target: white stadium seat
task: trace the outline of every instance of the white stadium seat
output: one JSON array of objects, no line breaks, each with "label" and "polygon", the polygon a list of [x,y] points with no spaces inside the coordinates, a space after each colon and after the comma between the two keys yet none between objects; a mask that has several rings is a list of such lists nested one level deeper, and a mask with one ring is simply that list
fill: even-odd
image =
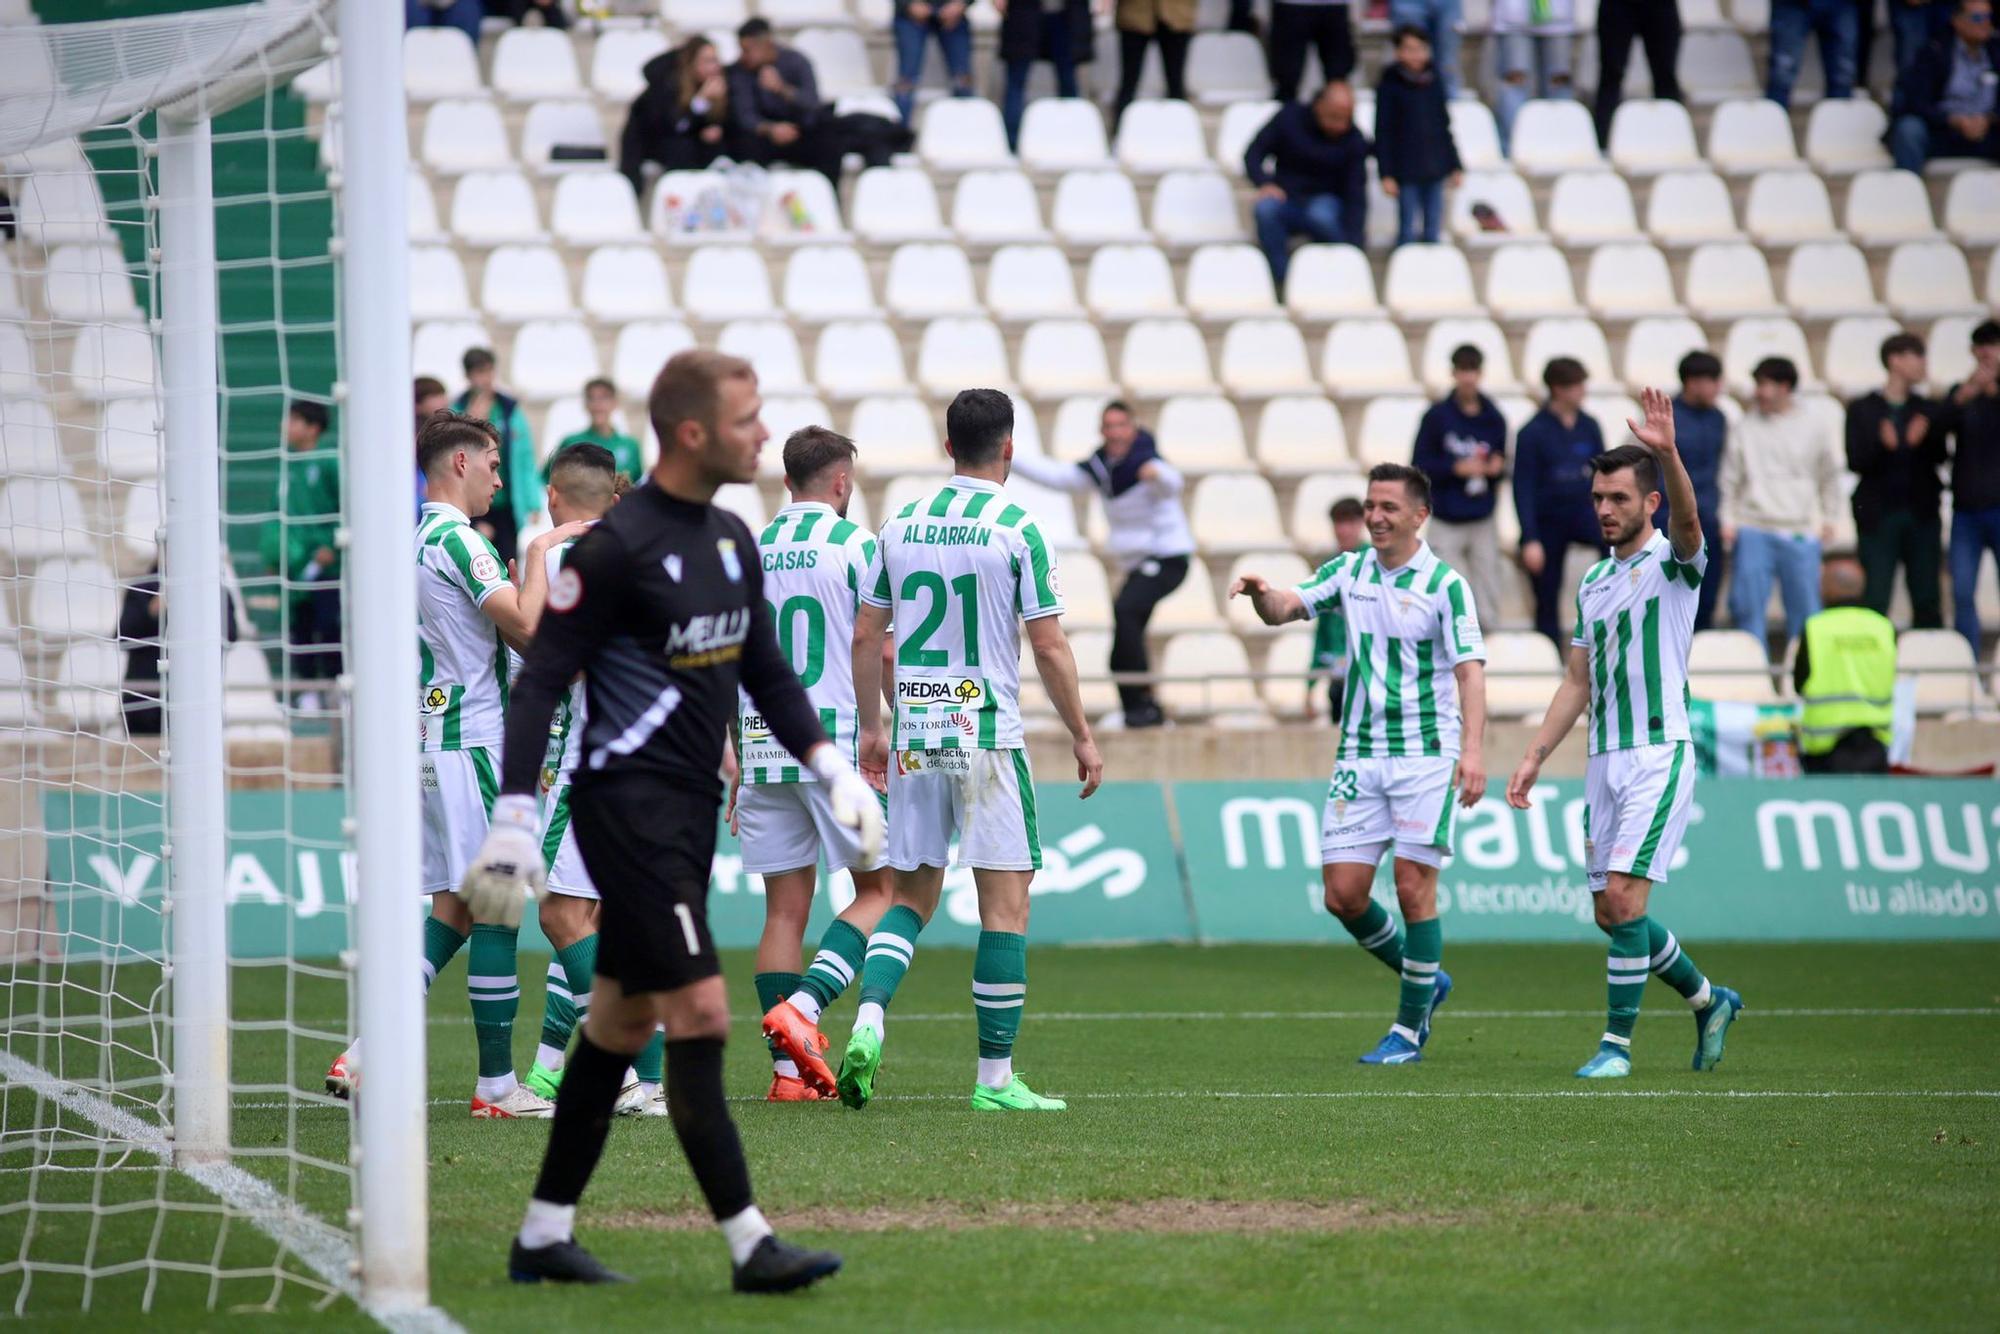
[{"label": "white stadium seat", "polygon": [[657,27],[607,28],[597,34],[592,51],[590,86],[599,96],[610,102],[627,104],[645,89],[644,65],[668,50],[667,35]]},{"label": "white stadium seat", "polygon": [[493,48],[491,87],[509,101],[528,101],[550,97],[575,97],[583,92],[576,65],[576,46],[568,33],[549,28],[513,27],[502,34]]},{"label": "white stadium seat", "polygon": [[842,244],[804,246],[794,250],[788,258],[783,284],[782,303],[792,317],[812,324],[830,320],[873,318],[880,313],[873,295],[866,264],[858,250]]},{"label": "white stadium seat", "polygon": [[425,115],[419,159],[435,173],[456,174],[474,170],[512,168],[514,161],[507,132],[498,107],[490,100],[451,99],[435,102]]},{"label": "white stadium seat", "polygon": [[885,283],[885,301],[891,313],[899,318],[917,319],[984,314],[976,290],[971,265],[963,249],[952,243],[913,243],[899,247],[892,257]]},{"label": "white stadium seat", "polygon": [[409,166],[406,177],[406,227],[408,240],[413,243],[437,242],[444,239],[435,199],[427,177],[420,168]]},{"label": "white stadium seat", "polygon": [[1417,427],[1429,405],[1425,399],[1412,396],[1382,396],[1370,400],[1364,409],[1354,449],[1357,460],[1364,468],[1381,463],[1407,463],[1410,458]]},{"label": "white stadium seat", "polygon": [[1309,244],[1293,251],[1287,273],[1285,305],[1295,318],[1311,321],[1380,316],[1383,312],[1377,297],[1373,272],[1365,253],[1356,247],[1336,244]]},{"label": "white stadium seat", "polygon": [[1813,167],[1824,174],[1844,174],[1889,167],[1892,159],[1881,142],[1887,129],[1887,115],[1881,106],[1863,97],[1835,100],[1826,98],[1815,105],[1808,118],[1804,154]]},{"label": "white stadium seat", "polygon": [[1064,397],[1111,392],[1113,387],[1106,352],[1098,328],[1085,320],[1037,320],[1025,330],[1018,357],[1018,380],[1023,389],[1035,399]]},{"label": "white stadium seat", "polygon": [[1565,244],[1574,246],[1633,239],[1639,235],[1638,220],[1630,189],[1622,177],[1609,171],[1566,172],[1555,181],[1548,209],[1548,230]]},{"label": "white stadium seat", "polygon": [[[154,340],[145,328],[121,323],[90,324],[79,329],[71,350],[68,370],[71,392],[88,399],[100,400],[153,395],[159,379]],[[14,377],[0,371],[0,384]]]},{"label": "white stadium seat", "polygon": [[[1513,171],[1476,172],[1467,170],[1458,189],[1450,192],[1448,204],[1451,232],[1460,244],[1470,246],[1502,244],[1525,238],[1538,239],[1541,230],[1533,197],[1525,180]],[[1471,211],[1477,204],[1485,204],[1497,213],[1507,230],[1495,233],[1484,232]]]},{"label": "white stadium seat", "polygon": [[1731,325],[1721,353],[1727,387],[1738,393],[1748,395],[1752,388],[1751,371],[1756,364],[1768,357],[1776,356],[1790,359],[1798,369],[1801,391],[1817,385],[1804,333],[1795,321],[1785,317],[1740,319]]},{"label": "white stadium seat", "polygon": [[873,74],[864,37],[850,27],[819,26],[802,28],[793,37],[791,45],[812,62],[817,87],[822,99],[835,100],[853,94],[879,91],[881,84]]},{"label": "white stadium seat", "polygon": [[592,250],[585,262],[581,294],[581,308],[595,319],[612,323],[671,315],[674,309],[666,270],[655,247],[644,245],[608,245]]},{"label": "white stadium seat", "polygon": [[137,318],[140,314],[122,250],[109,244],[63,245],[48,252],[43,279],[43,294],[51,319],[68,323],[84,323]]},{"label": "white stadium seat", "polygon": [[1924,179],[1914,173],[1892,170],[1862,170],[1851,181],[1844,216],[1846,229],[1859,244],[1870,246],[1890,245],[1902,242],[1935,240],[1938,236]]},{"label": "white stadium seat", "polygon": [[[49,559],[38,565],[25,584],[21,628],[25,636],[51,646],[70,639],[109,638],[115,631],[120,593],[116,575],[96,559]],[[16,532],[15,550],[21,550]]]},{"label": "white stadium seat", "polygon": [[1259,99],[1268,95],[1270,83],[1262,44],[1252,34],[1211,30],[1202,24],[1190,43],[1186,71],[1186,87],[1192,98],[1205,104],[1243,105],[1246,99]]},{"label": "white stadium seat", "polygon": [[1207,169],[1211,164],[1205,147],[1199,115],[1188,102],[1173,100],[1141,100],[1126,107],[1119,124],[1113,150],[1118,161],[1127,171],[1142,175],[1153,175],[1179,169]]},{"label": "white stadium seat", "polygon": [[412,318],[417,320],[462,317],[469,311],[471,303],[463,266],[455,250],[440,246],[412,246],[409,251],[409,304]]},{"label": "white stadium seat", "polygon": [[716,245],[697,248],[690,256],[682,278],[682,300],[684,309],[695,319],[721,321],[769,314],[774,304],[768,271],[763,256],[749,246]]},{"label": "white stadium seat", "polygon": [[535,102],[529,109],[522,126],[520,156],[523,163],[542,174],[569,174],[575,172],[603,172],[603,163],[586,159],[561,160],[554,153],[558,147],[573,149],[597,149],[609,158],[612,153],[594,103],[577,98],[562,98]]},{"label": "white stadium seat", "polygon": [[1744,229],[1762,244],[1789,244],[1829,238],[1836,232],[1830,200],[1820,177],[1809,171],[1786,170],[1761,172],[1752,180],[1743,215]]},{"label": "white stadium seat", "polygon": [[1260,692],[1267,708],[1280,720],[1299,719],[1322,712],[1326,688],[1322,681],[1308,680],[1315,637],[1298,626],[1273,636],[1265,660],[1265,677],[1260,685]]},{"label": "white stadium seat", "polygon": [[151,402],[137,399],[122,399],[106,404],[101,418],[97,449],[99,463],[109,477],[120,480],[143,480],[155,477],[159,471],[162,430],[158,411]]},{"label": "white stadium seat", "polygon": [[848,433],[862,446],[861,460],[870,475],[879,476],[905,472],[937,472],[945,457],[937,436],[934,414],[921,398],[909,396],[868,396],[856,404]]},{"label": "white stadium seat", "polygon": [[1110,164],[1102,112],[1096,104],[1084,98],[1042,98],[1029,102],[1023,117],[1019,138],[1020,163],[1029,170],[1050,173],[1084,169],[1102,169]]},{"label": "white stadium seat", "polygon": [[1813,242],[1794,248],[1785,266],[1784,302],[1798,318],[1827,319],[1841,316],[1877,314],[1883,309],[1874,294],[1866,256],[1855,246],[1843,241]]},{"label": "white stadium seat", "polygon": [[877,244],[891,244],[908,241],[943,239],[944,229],[932,180],[924,171],[913,168],[875,167],[864,170],[855,180],[850,205],[850,226],[867,241]]},{"label": "white stadium seat", "polygon": [[1771,169],[1797,167],[1800,163],[1789,118],[1784,108],[1759,96],[1748,99],[1725,102],[1716,107],[1711,119],[1707,144],[1709,161],[1717,171],[1732,175],[1743,175]]},{"label": "white stadium seat", "polygon": [[717,336],[715,344],[717,350],[749,360],[756,371],[761,393],[805,393],[810,389],[797,339],[789,325],[779,320],[765,319],[739,319],[725,324]]},{"label": "white stadium seat", "polygon": [[1203,319],[1231,319],[1278,314],[1277,298],[1269,267],[1262,252],[1248,244],[1216,244],[1199,247],[1189,259],[1186,281],[1186,304],[1192,313]]},{"label": "white stadium seat", "polygon": [[1700,318],[1719,319],[1772,313],[1778,308],[1764,251],[1745,242],[1699,245],[1690,257],[1686,280],[1685,303]]},{"label": "white stadium seat", "polygon": [[1651,315],[1679,314],[1681,310],[1664,253],[1646,241],[1598,246],[1591,254],[1585,279],[1585,300],[1591,311],[1601,318],[1630,319]]},{"label": "white stadium seat", "polygon": [[676,353],[696,346],[696,339],[686,324],[676,321],[646,321],[627,324],[619,332],[614,347],[611,376],[621,395],[631,399],[643,399],[648,393],[661,368]]},{"label": "white stadium seat", "polygon": [[429,320],[417,327],[412,340],[412,370],[414,375],[435,377],[455,391],[464,387],[462,360],[464,352],[473,347],[491,347],[492,339],[484,325],[474,320]]},{"label": "white stadium seat", "polygon": [[1117,377],[1131,394],[1144,398],[1157,398],[1180,393],[1206,393],[1216,388],[1201,331],[1186,319],[1145,319],[1135,322],[1125,333]]},{"label": "white stadium seat", "polygon": [[1707,338],[1701,326],[1685,316],[1643,318],[1635,321],[1626,338],[1623,382],[1635,388],[1676,383],[1678,362],[1689,352],[1707,347]]},{"label": "white stadium seat", "polygon": [[1691,119],[1685,107],[1676,102],[1636,100],[1623,102],[1613,115],[1607,147],[1608,156],[1618,170],[1629,175],[1652,175],[1666,171],[1700,166],[1700,156]]},{"label": "white stadium seat", "polygon": [[1095,451],[1101,443],[1100,427],[1102,410],[1114,397],[1108,392],[1079,394],[1065,398],[1057,404],[1049,446],[1044,452],[1060,458],[1081,458]]},{"label": "white stadium seat", "polygon": [[1849,397],[1858,396],[1880,386],[1883,376],[1879,349],[1885,339],[1903,331],[1900,323],[1885,316],[1856,316],[1837,319],[1828,332],[1822,355],[1824,377],[1835,393]]},{"label": "white stadium seat", "polygon": [[574,247],[643,240],[646,234],[634,194],[623,176],[606,171],[568,173],[557,180],[550,212],[550,230],[557,240]]},{"label": "white stadium seat", "polygon": [[1976,660],[1969,642],[1957,630],[1904,630],[1897,639],[1897,666],[1899,675],[1913,681],[1918,711],[1927,715],[1970,709],[1977,697]]},{"label": "white stadium seat", "polygon": [[1399,246],[1392,253],[1384,282],[1383,299],[1391,313],[1404,320],[1429,319],[1477,312],[1481,307],[1474,290],[1470,268],[1462,251],[1442,244],[1412,243]]},{"label": "white stadium seat", "polygon": [[1453,140],[1463,168],[1468,171],[1505,170],[1507,165],[1500,143],[1497,126],[1492,112],[1483,102],[1464,98],[1454,98],[1447,103],[1448,117]]},{"label": "white stadium seat", "polygon": [[450,232],[461,242],[475,246],[492,246],[512,242],[530,242],[544,239],[534,192],[526,177],[516,170],[468,172],[459,178],[453,190],[450,217]]},{"label": "white stadium seat", "polygon": [[1497,248],[1488,269],[1485,290],[1486,306],[1501,318],[1509,320],[1578,313],[1579,308],[1569,261],[1557,247],[1539,242]]},{"label": "white stadium seat", "polygon": [[1538,632],[1488,630],[1485,634],[1487,707],[1493,716],[1509,718],[1540,718],[1563,673],[1563,664],[1554,644]]},{"label": "white stadium seat", "polygon": [[1153,427],[1162,453],[1184,472],[1195,474],[1218,471],[1243,471],[1252,469],[1238,407],[1230,399],[1217,395],[1198,394],[1169,396],[1161,406]]},{"label": "white stadium seat", "polygon": [[964,243],[980,245],[1041,241],[1048,238],[1034,184],[1019,170],[970,171],[958,179],[953,198],[951,228]]},{"label": "white stadium seat", "polygon": [[1539,383],[1542,370],[1553,357],[1566,356],[1580,361],[1593,381],[1603,385],[1612,381],[1614,365],[1602,327],[1592,318],[1545,318],[1535,322],[1529,330],[1522,352],[1522,366],[1532,382]]},{"label": "white stadium seat", "polygon": [[1305,476],[1350,462],[1342,417],[1329,398],[1313,394],[1276,397],[1267,402],[1259,418],[1255,448],[1258,463],[1268,473],[1279,476]]},{"label": "white stadium seat", "polygon": [[1984,245],[2000,243],[2000,170],[1987,168],[1961,171],[1954,175],[1948,188],[1944,211],[1946,228],[1954,238],[1967,245]]},{"label": "white stadium seat", "polygon": [[1654,240],[1664,246],[1687,246],[1740,239],[1740,235],[1727,182],[1710,170],[1666,173],[1653,181],[1644,226]]},{"label": "white stadium seat", "polygon": [[1413,391],[1417,384],[1411,373],[1409,351],[1400,327],[1384,319],[1352,319],[1336,322],[1329,330],[1323,349],[1320,370],[1321,381],[1337,395],[1359,395]]},{"label": "white stadium seat", "polygon": [[1220,725],[1261,727],[1269,724],[1254,682],[1249,679],[1250,664],[1241,640],[1225,630],[1185,631],[1170,638],[1161,650],[1157,672],[1170,679],[1161,681],[1156,692],[1163,708],[1173,717],[1208,715]]},{"label": "white stadium seat", "polygon": [[1247,237],[1228,178],[1212,170],[1166,172],[1155,186],[1151,215],[1152,230],[1165,245],[1186,245],[1243,240]]},{"label": "white stadium seat", "polygon": [[[1739,33],[1723,31],[1691,31],[1683,34],[1677,63],[1685,97],[1694,105],[1710,105],[1759,95],[1764,85],[1761,68],[1753,62],[1750,46]],[[1635,56],[1632,66],[1640,64]]]},{"label": "white stadium seat", "polygon": [[1269,545],[1272,535],[1282,531],[1282,520],[1275,495],[1268,481],[1256,473],[1211,475],[1194,483],[1188,503],[1189,521],[1198,547],[1206,553],[1245,551]]},{"label": "white stadium seat", "polygon": [[0,483],[0,517],[6,520],[0,531],[0,549],[7,550],[17,567],[74,553],[79,555],[92,549],[89,519],[77,490],[68,482],[55,477],[19,476],[10,458],[8,479]]},{"label": "white stadium seat", "polygon": [[1085,279],[1084,302],[1094,316],[1102,320],[1126,320],[1179,313],[1181,308],[1175,294],[1171,268],[1162,250],[1150,244],[1107,244],[1094,250]]},{"label": "white stadium seat", "polygon": [[1884,282],[1884,295],[1893,311],[1906,319],[1927,319],[1945,315],[1974,312],[1983,309],[1973,291],[1970,272],[1963,250],[1950,242],[1915,242],[1898,245],[1890,255]]},{"label": "white stadium seat", "polygon": [[1050,245],[1005,245],[995,251],[987,264],[986,307],[995,317],[1006,321],[1075,316],[1082,314],[1070,262],[1060,248]]},{"label": "white stadium seat", "polygon": [[1095,245],[1147,239],[1137,196],[1129,178],[1116,170],[1072,170],[1060,177],[1051,208],[1052,226],[1060,238],[1072,244]]},{"label": "white stadium seat", "polygon": [[463,32],[451,27],[410,28],[403,33],[404,81],[406,98],[411,102],[429,102],[445,98],[486,96],[475,49]]},{"label": "white stadium seat", "polygon": [[813,378],[823,393],[835,399],[859,398],[872,395],[908,393],[912,387],[906,373],[901,346],[890,326],[879,320],[830,322],[821,330],[816,347]]},{"label": "white stadium seat", "polygon": [[[1239,578],[1247,574],[1260,574],[1277,587],[1294,587],[1306,581],[1314,571],[1302,557],[1290,550],[1259,550],[1242,553],[1231,561],[1224,582],[1225,590]],[[1256,613],[1253,602],[1247,597],[1228,598],[1224,598],[1223,611],[1231,630],[1239,636],[1262,638],[1282,633],[1297,635],[1297,630],[1265,625]]]},{"label": "white stadium seat", "polygon": [[[1265,100],[1232,101],[1223,111],[1215,136],[1213,158],[1220,169],[1232,176],[1244,175],[1244,158],[1249,144],[1279,110],[1279,102]],[[1269,90],[1267,80],[1263,89]]]},{"label": "white stadium seat", "polygon": [[1333,504],[1343,498],[1364,499],[1367,488],[1365,473],[1357,466],[1337,464],[1333,467],[1304,477],[1295,490],[1292,501],[1288,531],[1295,546],[1317,558],[1322,557],[1331,549],[1332,534],[1329,512]]},{"label": "white stadium seat", "polygon": [[[760,477],[776,480],[784,477],[782,447],[793,432],[804,427],[830,425],[832,418],[825,402],[813,395],[774,395],[763,398],[761,417],[771,437],[759,455],[758,472]],[[862,499],[862,493],[857,489],[853,498],[856,503]]]},{"label": "white stadium seat", "polygon": [[1531,175],[1550,175],[1561,172],[1602,167],[1602,157],[1589,111],[1581,102],[1566,100],[1530,100],[1523,104],[1515,117],[1511,131],[1511,158],[1516,169]]},{"label": "white stadium seat", "polygon": [[918,156],[932,171],[951,172],[1012,166],[1015,158],[1008,145],[998,106],[982,98],[952,98],[932,100],[923,112],[917,145]]},{"label": "white stadium seat", "polygon": [[550,319],[525,322],[514,337],[507,383],[521,398],[538,404],[575,391],[578,385],[601,371],[595,339],[581,321],[569,319]]},{"label": "white stadium seat", "polygon": [[1012,383],[1005,343],[998,326],[984,318],[936,318],[925,327],[917,358],[916,378],[920,386],[931,394],[949,397],[968,384],[1002,388]]},{"label": "white stadium seat", "polygon": [[506,322],[565,316],[575,309],[569,286],[567,265],[550,246],[509,245],[496,248],[488,258],[481,283],[480,306],[489,316]]},{"label": "white stadium seat", "polygon": [[[1513,390],[1517,382],[1507,339],[1497,324],[1488,318],[1443,319],[1433,324],[1427,332],[1417,369],[1426,390],[1441,394],[1451,387],[1450,355],[1455,347],[1468,343],[1479,347],[1485,358],[1481,381],[1488,392],[1497,393]],[[1538,380],[1540,368],[1535,366],[1530,373]]]},{"label": "white stadium seat", "polygon": [[1220,357],[1220,380],[1229,393],[1246,399],[1270,395],[1312,393],[1319,389],[1303,336],[1291,321],[1280,318],[1252,318],[1235,321],[1225,330]]}]

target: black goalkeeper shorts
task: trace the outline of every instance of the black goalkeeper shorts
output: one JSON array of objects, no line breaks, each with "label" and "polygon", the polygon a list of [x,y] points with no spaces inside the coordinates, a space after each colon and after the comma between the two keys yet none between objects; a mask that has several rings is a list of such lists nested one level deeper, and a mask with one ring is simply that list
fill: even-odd
[{"label": "black goalkeeper shorts", "polygon": [[596,973],[616,980],[627,994],[674,990],[720,974],[720,964],[705,915],[720,806],[720,793],[699,793],[644,774],[603,775],[581,770],[571,790],[571,817],[579,851],[600,898]]}]

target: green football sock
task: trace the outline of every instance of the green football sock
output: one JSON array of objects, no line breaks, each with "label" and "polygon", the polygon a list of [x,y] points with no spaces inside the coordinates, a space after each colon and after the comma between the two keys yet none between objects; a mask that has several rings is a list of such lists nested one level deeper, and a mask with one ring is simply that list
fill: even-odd
[{"label": "green football sock", "polygon": [[593,933],[556,951],[549,965],[541,1039],[542,1045],[558,1053],[564,1052],[577,1025],[587,1015],[598,937]]},{"label": "green football sock", "polygon": [[829,926],[821,939],[818,951],[800,983],[799,989],[809,994],[822,1010],[834,1002],[861,970],[868,942],[866,937],[859,929],[837,918]]},{"label": "green football sock", "polygon": [[1366,909],[1358,918],[1340,920],[1343,926],[1363,948],[1392,970],[1401,972],[1404,958],[1404,943],[1397,924],[1380,903],[1370,900]]},{"label": "green football sock", "polygon": [[1648,943],[1651,972],[1697,1008],[1707,1004],[1711,993],[1708,981],[1701,971],[1683,951],[1672,932],[1648,917]]},{"label": "green football sock", "polygon": [[886,1008],[913,959],[914,946],[924,924],[916,912],[907,906],[897,905],[886,913],[867,942],[861,978],[860,1002]]},{"label": "green football sock", "polygon": [[1425,921],[1413,921],[1406,924],[1397,1025],[1415,1034],[1428,1015],[1435,988],[1442,944],[1441,922],[1436,917]]},{"label": "green football sock", "polygon": [[664,1081],[664,1054],[665,1036],[664,1031],[656,1030],[646,1045],[632,1062],[635,1074],[641,1082],[657,1085]]},{"label": "green football sock", "polygon": [[1648,976],[1650,962],[1648,920],[1643,916],[1613,927],[1608,953],[1608,1022],[1604,1040],[1619,1047],[1629,1047]]},{"label": "green football sock", "polygon": [[444,969],[466,943],[467,937],[433,916],[424,920],[423,939],[423,972],[424,990],[427,994],[438,973]]},{"label": "green football sock", "polygon": [[481,1079],[505,1076],[513,1072],[512,1027],[519,1005],[520,990],[516,967],[518,930],[495,925],[475,924],[472,930],[468,968],[468,990],[478,1049],[478,1068]]},{"label": "green football sock", "polygon": [[[800,975],[794,972],[759,972],[754,975],[754,983],[760,1007],[760,1015],[767,1012],[780,1002],[788,998],[799,985]],[[767,1036],[766,1044],[774,1061],[783,1059],[788,1061],[774,1040]]]},{"label": "green football sock", "polygon": [[1017,933],[982,931],[978,938],[973,971],[972,991],[977,1021],[979,1057],[987,1059],[1000,1059],[1010,1057],[1024,1009],[1027,977],[1025,936]]}]

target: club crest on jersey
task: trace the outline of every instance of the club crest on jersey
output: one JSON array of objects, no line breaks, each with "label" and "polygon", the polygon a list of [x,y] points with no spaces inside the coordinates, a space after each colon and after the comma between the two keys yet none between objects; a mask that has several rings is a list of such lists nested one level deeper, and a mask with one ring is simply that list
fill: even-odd
[{"label": "club crest on jersey", "polygon": [[1636,589],[1640,581],[1640,569],[1635,565],[1629,572],[1629,578],[1631,587]]},{"label": "club crest on jersey", "polygon": [[716,548],[726,574],[732,582],[742,582],[742,567],[738,556],[735,540],[728,538],[717,540]]}]

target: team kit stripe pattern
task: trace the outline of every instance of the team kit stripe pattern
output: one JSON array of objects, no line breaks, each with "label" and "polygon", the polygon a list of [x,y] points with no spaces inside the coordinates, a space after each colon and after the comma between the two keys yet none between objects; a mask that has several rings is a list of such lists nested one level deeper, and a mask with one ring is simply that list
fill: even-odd
[{"label": "team kit stripe pattern", "polygon": [[1708,556],[1705,545],[1689,562],[1675,559],[1668,537],[1658,533],[1628,560],[1610,556],[1591,567],[1579,587],[1576,600],[1577,620],[1572,643],[1590,654],[1588,746],[1590,754],[1691,740],[1688,716],[1687,659]]},{"label": "team kit stripe pattern", "polygon": [[1014,623],[1063,613],[1055,558],[1035,522],[993,483],[956,475],[933,495],[909,504],[884,526],[872,563],[860,586],[860,601],[890,610],[897,632],[893,747],[904,752],[959,749],[1015,749],[1024,744],[1018,701],[1020,687],[1018,634]]},{"label": "team kit stripe pattern", "polygon": [[1309,612],[1316,616],[1340,613],[1346,621],[1348,669],[1339,759],[1352,760],[1415,756],[1457,757],[1461,749],[1461,719],[1454,670],[1461,661],[1484,661],[1486,651],[1467,582],[1421,542],[1408,564],[1394,571],[1384,569],[1373,547],[1333,557],[1296,589]]},{"label": "team kit stripe pattern", "polygon": [[420,673],[419,690],[422,749],[427,753],[500,746],[508,694],[508,652],[494,625],[479,610],[488,597],[511,584],[497,551],[456,507],[427,502],[415,538]]}]

